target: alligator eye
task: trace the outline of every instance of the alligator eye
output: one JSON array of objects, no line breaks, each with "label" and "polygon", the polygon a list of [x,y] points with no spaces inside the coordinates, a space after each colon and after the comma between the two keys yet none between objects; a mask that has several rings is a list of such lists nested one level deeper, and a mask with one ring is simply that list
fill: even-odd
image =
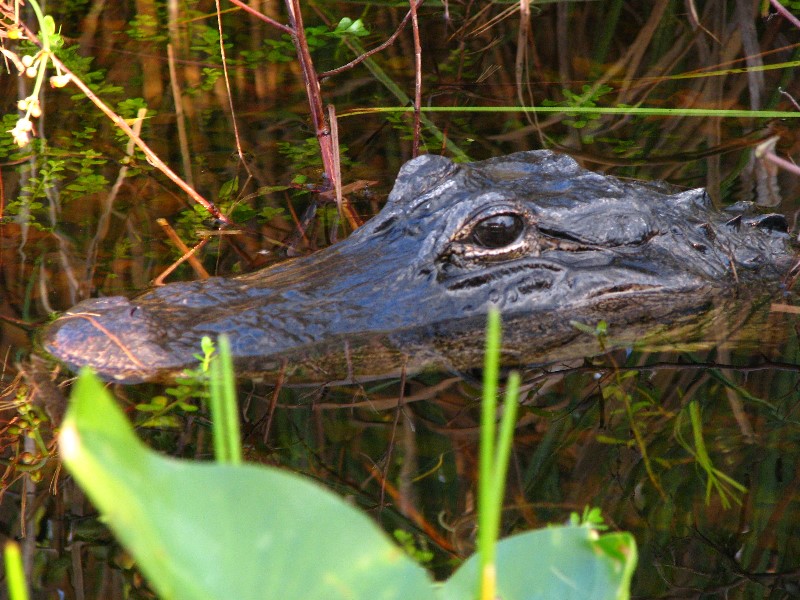
[{"label": "alligator eye", "polygon": [[512,244],[519,238],[524,228],[524,222],[522,218],[516,215],[508,214],[499,214],[487,218],[477,223],[472,230],[469,241],[478,246],[488,249],[498,249]]}]

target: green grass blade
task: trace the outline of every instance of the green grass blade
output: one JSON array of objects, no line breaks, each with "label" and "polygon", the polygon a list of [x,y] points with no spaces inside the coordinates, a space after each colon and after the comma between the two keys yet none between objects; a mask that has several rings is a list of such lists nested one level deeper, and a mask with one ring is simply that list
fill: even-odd
[{"label": "green grass blade", "polygon": [[7,585],[10,600],[28,600],[29,597],[25,580],[24,570],[19,545],[13,542],[6,542],[4,550],[4,560]]},{"label": "green grass blade", "polygon": [[[578,114],[608,114],[615,115],[687,117],[748,118],[800,118],[800,111],[749,110],[670,108],[632,107],[618,107],[528,106],[497,106],[441,107],[428,106],[420,108],[422,113],[450,112],[463,113],[501,112],[506,113],[568,113],[573,115]],[[413,107],[399,106],[397,107],[372,107],[347,111],[337,114],[339,119],[364,114],[400,112],[408,112],[413,111]]]},{"label": "green grass blade", "polygon": [[[502,506],[510,456],[518,410],[520,379],[519,373],[515,371],[509,375],[503,405],[503,415],[501,421],[499,435],[497,439],[494,466],[494,478],[492,486],[498,495],[497,502]],[[495,528],[499,530],[500,522],[500,511],[498,511]]]},{"label": "green grass blade", "polygon": [[485,600],[493,597],[496,583],[495,574],[495,557],[499,516],[494,516],[500,511],[496,490],[492,488],[495,480],[494,471],[497,397],[501,335],[500,311],[493,307],[487,315],[486,344],[484,364],[479,460],[478,549],[480,556],[480,599]]},{"label": "green grass blade", "polygon": [[219,352],[211,367],[210,396],[210,405],[212,421],[213,443],[216,461],[225,463],[238,464],[242,463],[240,440],[240,434],[235,379],[230,343],[227,336],[220,336],[218,343]]}]

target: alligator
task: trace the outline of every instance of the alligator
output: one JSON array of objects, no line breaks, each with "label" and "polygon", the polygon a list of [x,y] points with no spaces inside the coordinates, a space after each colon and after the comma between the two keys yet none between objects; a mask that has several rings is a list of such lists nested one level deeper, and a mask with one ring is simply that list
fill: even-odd
[{"label": "alligator", "polygon": [[40,335],[40,348],[74,370],[88,365],[106,380],[120,382],[171,381],[185,369],[196,365],[202,336],[229,336],[237,374],[248,378],[276,372],[309,381],[354,381],[433,368],[460,371],[481,366],[484,322],[490,306],[501,310],[506,332],[502,351],[504,363],[522,365],[598,354],[606,345],[586,330],[602,322],[624,342],[698,327],[697,314],[727,315],[731,302],[777,290],[795,255],[783,215],[715,211],[703,189],[680,190],[661,182],[628,181],[586,170],[568,156],[541,149],[461,165],[437,155],[422,155],[403,165],[383,210],[346,239],[318,252],[242,276],[167,284],[133,298],[109,297],[84,300],[51,323]]}]

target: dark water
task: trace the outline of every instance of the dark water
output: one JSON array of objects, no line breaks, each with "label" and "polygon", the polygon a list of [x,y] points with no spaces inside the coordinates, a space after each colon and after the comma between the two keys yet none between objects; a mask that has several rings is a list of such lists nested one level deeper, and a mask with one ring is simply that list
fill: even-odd
[{"label": "dark water", "polygon": [[[633,593],[640,598],[788,598],[800,595],[798,353],[795,314],[771,311],[768,303],[730,343],[632,352],[624,350],[527,372],[503,524],[507,534],[564,520],[587,505],[600,506],[612,527],[634,532],[641,551]],[[529,32],[521,31],[516,4],[452,3],[421,8],[424,105],[458,107],[458,112],[430,114],[434,128],[423,128],[423,152],[464,153],[474,160],[544,146],[571,153],[590,168],[625,177],[666,180],[685,187],[706,186],[717,204],[752,200],[795,219],[798,177],[751,160],[755,142],[778,135],[777,154],[792,158],[798,148],[794,120],[710,117],[543,114],[538,119],[515,112],[472,113],[468,107],[577,102],[576,93],[601,106],[638,105],[672,108],[794,109],[789,96],[798,91],[793,67],[759,71],[757,66],[797,60],[797,32],[783,19],[757,17],[755,2],[697,2],[697,20],[682,2],[559,2],[533,6]],[[15,429],[23,420],[11,403],[30,392],[15,381],[16,365],[30,352],[32,328],[85,297],[143,291],[180,255],[156,221],[164,217],[190,247],[216,228],[203,211],[188,210],[186,197],[136,153],[132,159],[109,123],[86,100],[71,101],[73,90],[46,90],[37,145],[19,151],[2,144],[3,220],[0,236],[0,347],[6,359],[2,445],[6,462],[0,518],[3,536],[23,539],[37,598],[148,598],[144,585],[70,480]],[[95,80],[118,86],[100,94],[131,119],[142,97],[150,108],[141,133],[157,154],[237,222],[239,234],[213,235],[197,256],[209,273],[235,274],[318,248],[345,237],[353,227],[304,187],[321,179],[305,98],[294,63],[267,61],[265,39],[280,39],[265,25],[233,12],[225,17],[233,101],[245,162],[237,155],[230,108],[219,68],[212,3],[188,3],[193,11],[179,14],[173,67],[181,92],[182,120],[171,91],[165,10],[157,3],[106,5],[95,22],[83,4],[52,9],[73,53],[94,57]],[[444,577],[456,559],[471,552],[474,538],[479,374],[427,374],[357,386],[288,388],[245,382],[241,386],[246,451],[252,460],[302,471],[356,500],[390,530],[406,529],[435,554],[430,568]],[[360,220],[377,213],[400,165],[412,156],[411,120],[381,113],[347,117],[348,109],[402,105],[386,81],[413,95],[413,45],[409,31],[367,65],[321,83],[325,101],[336,105],[344,182],[371,181],[349,196]],[[157,426],[140,428],[151,445],[183,457],[209,457],[206,417],[173,409]],[[307,5],[307,26],[362,16],[372,35],[359,41],[369,48],[390,36],[406,9],[366,4],[321,2]],[[114,389],[137,423],[153,416],[135,408],[165,390],[143,386]],[[319,72],[343,64],[356,55],[337,40],[323,39],[315,57]],[[5,113],[14,113],[19,91],[15,76],[0,79]],[[696,434],[701,434],[715,471],[709,472],[696,457]],[[167,280],[196,279],[191,267],[183,263]],[[52,448],[52,428],[42,424],[43,441]],[[672,77],[708,71],[723,73],[689,78]],[[66,373],[53,381],[67,390]],[[702,427],[692,429],[692,409]],[[750,66],[751,73],[725,71]]]}]

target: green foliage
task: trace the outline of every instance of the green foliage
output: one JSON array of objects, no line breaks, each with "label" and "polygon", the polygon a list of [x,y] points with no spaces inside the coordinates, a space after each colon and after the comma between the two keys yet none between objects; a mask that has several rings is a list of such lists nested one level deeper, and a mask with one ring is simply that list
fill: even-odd
[{"label": "green foliage", "polygon": [[25,176],[18,196],[6,206],[6,216],[14,217],[40,229],[49,229],[55,224],[50,222],[50,217],[45,208],[52,199],[63,203],[79,199],[87,195],[107,190],[109,183],[107,179],[100,171],[109,161],[95,149],[84,147],[84,140],[92,140],[94,129],[87,126],[69,138],[57,140],[58,145],[45,145],[39,140],[33,140],[34,162],[20,165],[19,169]]},{"label": "green foliage", "polygon": [[596,530],[600,531],[609,529],[602,516],[601,511],[598,507],[590,507],[586,506],[581,516],[573,512],[570,516],[570,523],[574,526],[587,526]]},{"label": "green foliage", "polygon": [[688,443],[682,432],[683,413],[679,414],[675,424],[675,437],[681,446],[694,457],[697,465],[706,474],[706,504],[710,503],[712,491],[717,493],[723,508],[730,508],[731,500],[741,506],[743,495],[747,492],[747,488],[714,466],[706,446],[702,431],[703,429],[699,406],[697,401],[691,401],[688,407],[693,444]]},{"label": "green foliage", "polygon": [[404,530],[398,529],[393,532],[394,538],[407,554],[419,564],[425,565],[431,562],[435,555],[425,547],[424,540],[422,547],[418,546],[415,536],[411,533]]},{"label": "green foliage", "polygon": [[[219,356],[210,362],[210,406],[212,418],[214,453],[217,462],[238,465],[242,462],[239,421],[239,417],[233,361],[229,339],[225,334],[219,337]],[[203,345],[210,348],[212,353],[214,349],[210,338],[204,336],[202,341]],[[211,355],[207,354],[210,360]]]},{"label": "green foliage", "polygon": [[[88,56],[83,56],[79,53],[80,49],[77,45],[63,47],[56,53],[66,66],[94,92],[107,101],[112,100],[115,96],[124,92],[122,87],[111,83],[106,80],[106,70],[93,68],[94,57]],[[99,118],[96,111],[91,103],[87,102],[85,97],[81,92],[71,95],[71,100],[76,101],[75,108],[76,110],[83,106],[90,110],[94,120]]]},{"label": "green foliage", "polygon": [[[550,100],[545,100],[541,103],[545,106],[563,106],[567,108],[574,107],[594,107],[598,106],[598,102],[603,96],[608,94],[613,91],[612,87],[605,85],[598,86],[595,90],[590,84],[585,84],[582,88],[582,94],[578,94],[568,89],[562,90],[565,100],[561,103]],[[586,127],[590,123],[598,120],[601,117],[599,113],[584,112],[578,113],[566,110],[565,114],[572,118],[564,119],[564,123],[576,129],[581,129]]]},{"label": "green foliage", "polygon": [[[362,37],[369,35],[369,31],[365,27],[361,19],[353,20],[346,17],[341,19],[335,28],[331,29],[325,25],[319,26],[305,27],[305,33],[309,50],[333,52],[344,39]],[[243,51],[241,54],[247,64],[255,65],[265,61],[275,63],[288,63],[296,60],[296,51],[293,41],[289,35],[284,34],[280,39],[265,39],[262,48],[256,51]]]},{"label": "green foliage", "polygon": [[356,19],[354,22],[351,18],[343,17],[331,34],[331,37],[343,39],[349,36],[363,37],[369,35],[369,32],[364,25],[361,19]]},{"label": "green foliage", "polygon": [[97,379],[85,371],[76,385],[71,406],[62,428],[61,447],[64,462],[101,511],[163,599],[238,598],[322,599],[337,598],[434,598],[426,572],[395,546],[367,516],[317,485],[287,472],[250,465],[202,464],[171,460],[146,449],[133,433],[124,416]]},{"label": "green foliage", "polygon": [[19,117],[15,111],[14,113],[8,113],[3,115],[0,124],[0,159],[7,161],[16,160],[28,154],[28,149],[21,151],[19,147],[15,142],[12,136],[6,133],[13,129]]},{"label": "green foliage", "polygon": [[138,13],[128,22],[128,26],[126,30],[127,35],[136,40],[144,42],[155,43],[161,43],[166,42],[168,38],[166,29],[155,16],[148,14]]},{"label": "green foliage", "polygon": [[[211,90],[218,79],[223,76],[222,63],[222,55],[220,49],[220,38],[218,29],[202,25],[193,24],[191,30],[191,50],[199,54],[204,62],[221,66],[215,67],[206,66],[202,68],[202,81],[199,88],[190,91],[194,93]],[[237,61],[229,57],[233,49],[233,44],[226,41],[224,45],[228,64],[233,66]]]},{"label": "green foliage", "polygon": [[315,137],[311,137],[306,139],[301,143],[287,142],[281,141],[277,142],[277,146],[280,153],[292,163],[293,170],[297,170],[312,167],[321,167],[322,163],[319,153],[319,144]]},{"label": "green foliage", "polygon": [[178,427],[182,424],[179,416],[173,413],[179,410],[185,412],[194,412],[198,410],[196,401],[208,402],[210,395],[209,383],[210,371],[210,365],[216,351],[215,345],[211,339],[205,336],[201,340],[201,354],[194,354],[199,363],[195,369],[186,369],[176,380],[175,385],[165,388],[166,396],[155,396],[150,402],[137,404],[136,409],[141,412],[154,413],[139,426],[168,427]]},{"label": "green foliage", "polygon": [[[302,143],[286,141],[277,142],[277,147],[280,154],[285,157],[291,166],[290,171],[297,173],[291,182],[299,187],[303,185],[309,180],[304,171],[320,171],[322,167],[322,162],[319,150],[319,143],[316,138],[310,137],[303,140]],[[347,157],[348,147],[340,143],[339,149],[340,157],[340,166],[345,167],[352,163]],[[301,190],[296,191],[300,193],[305,193]]]}]

